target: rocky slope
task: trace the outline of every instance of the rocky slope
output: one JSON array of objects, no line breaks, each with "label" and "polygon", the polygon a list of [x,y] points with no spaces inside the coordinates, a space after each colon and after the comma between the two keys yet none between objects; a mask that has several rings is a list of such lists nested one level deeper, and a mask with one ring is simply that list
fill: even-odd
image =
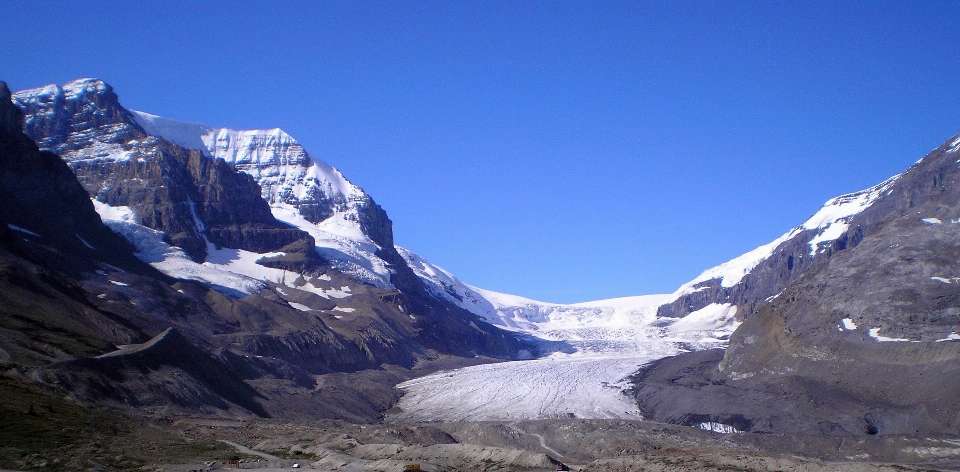
[{"label": "rocky slope", "polygon": [[[960,430],[959,390],[950,380],[956,374],[960,334],[960,292],[957,283],[959,247],[956,222],[960,220],[960,195],[956,185],[960,172],[960,137],[953,137],[905,172],[866,193],[872,197],[855,204],[863,210],[836,223],[845,231],[825,249],[808,241],[809,254],[833,253],[808,267],[779,294],[755,305],[752,313],[732,335],[728,350],[684,355],[654,363],[641,371],[634,379],[634,392],[642,409],[653,419],[691,425],[714,422],[744,431],[830,435],[913,434],[930,435],[956,435]],[[783,279],[793,277],[783,265]],[[839,200],[841,206],[857,199]]]},{"label": "rocky slope", "polygon": [[[387,215],[368,198],[352,207],[335,199],[328,201],[332,214],[352,213],[357,227],[390,248],[376,250],[389,266],[390,280],[382,287],[333,266],[319,254],[312,234],[277,219],[253,176],[238,171],[225,161],[147,133],[104,82],[82,80],[16,94],[13,105],[5,87],[0,102],[0,193],[4,198],[0,229],[0,360],[8,377],[35,382],[82,401],[171,413],[240,414],[287,417],[308,414],[362,421],[376,420],[399,396],[391,386],[415,374],[414,366],[474,363],[486,356],[510,357],[530,345],[463,310],[430,296],[395,251]],[[122,346],[145,344],[145,348],[100,358]],[[42,147],[62,153],[65,159],[38,147],[21,129],[29,131]]]}]

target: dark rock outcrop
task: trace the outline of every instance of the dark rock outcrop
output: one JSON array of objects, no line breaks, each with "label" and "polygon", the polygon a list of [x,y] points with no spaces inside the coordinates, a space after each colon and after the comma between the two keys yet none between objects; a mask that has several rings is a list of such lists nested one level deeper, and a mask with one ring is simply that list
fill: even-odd
[{"label": "dark rock outcrop", "polygon": [[58,371],[57,380],[60,384],[68,386],[75,396],[92,401],[111,400],[138,408],[170,404],[193,410],[203,410],[206,406],[220,410],[230,410],[229,402],[261,417],[269,416],[258,401],[263,397],[233,373],[222,363],[194,345],[175,329],[169,328],[143,344],[124,346],[119,350],[96,357],[71,360],[53,364],[52,371]]}]

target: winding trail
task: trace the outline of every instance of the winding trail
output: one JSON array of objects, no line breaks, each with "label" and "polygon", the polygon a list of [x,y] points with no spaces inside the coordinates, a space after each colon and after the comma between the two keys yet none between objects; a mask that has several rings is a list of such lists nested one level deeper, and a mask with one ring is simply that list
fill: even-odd
[{"label": "winding trail", "polygon": [[265,459],[270,460],[281,461],[282,459],[276,456],[271,455],[266,453],[254,450],[242,445],[228,440],[220,439],[219,441],[233,447],[239,451],[246,454],[255,455]]},{"label": "winding trail", "polygon": [[544,449],[552,453],[558,457],[563,457],[563,454],[548,446],[545,441],[545,439],[541,434],[527,432],[515,426],[516,423],[510,423],[505,426],[521,434],[524,434],[532,436],[538,439],[540,446]]}]

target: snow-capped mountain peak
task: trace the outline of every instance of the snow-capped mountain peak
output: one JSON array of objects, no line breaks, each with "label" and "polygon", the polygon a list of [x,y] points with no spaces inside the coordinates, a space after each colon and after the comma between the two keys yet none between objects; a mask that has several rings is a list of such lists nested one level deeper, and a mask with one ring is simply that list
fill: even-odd
[{"label": "snow-capped mountain peak", "polygon": [[235,130],[176,120],[138,111],[131,111],[137,122],[146,132],[191,149],[198,149],[211,158],[222,159],[238,171],[251,175],[261,187],[263,198],[270,204],[272,212],[277,219],[308,232],[316,241],[319,254],[333,263],[335,268],[352,275],[365,282],[381,287],[391,287],[389,266],[375,254],[382,248],[365,233],[360,215],[372,201],[362,189],[347,180],[337,169],[312,156],[291,136],[280,128],[247,130]]}]

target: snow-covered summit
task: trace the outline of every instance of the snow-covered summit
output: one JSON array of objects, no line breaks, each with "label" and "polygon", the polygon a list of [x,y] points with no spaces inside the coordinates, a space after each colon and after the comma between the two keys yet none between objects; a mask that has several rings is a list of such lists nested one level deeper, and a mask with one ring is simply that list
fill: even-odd
[{"label": "snow-covered summit", "polygon": [[347,180],[337,169],[310,155],[292,136],[280,129],[235,130],[176,120],[138,111],[132,111],[135,121],[148,133],[187,148],[201,150],[207,157],[222,159],[238,171],[251,175],[261,187],[263,197],[270,205],[275,218],[306,231],[315,238],[320,255],[333,263],[334,267],[363,281],[381,287],[391,287],[389,265],[375,254],[380,248],[361,227],[361,212],[373,201],[362,189]]}]

